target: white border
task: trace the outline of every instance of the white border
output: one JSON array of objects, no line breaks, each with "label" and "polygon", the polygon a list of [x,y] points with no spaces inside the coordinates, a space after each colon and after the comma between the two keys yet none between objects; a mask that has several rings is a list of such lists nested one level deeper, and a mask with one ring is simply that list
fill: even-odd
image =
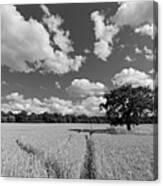
[{"label": "white border", "polygon": [[[163,185],[163,151],[162,145],[163,141],[163,113],[162,115],[163,107],[163,101],[162,97],[163,93],[163,62],[163,39],[162,35],[163,31],[163,0],[156,0],[159,4],[159,179],[156,181],[150,182],[146,182],[124,181],[115,181],[105,180],[103,181],[99,180],[93,181],[95,180],[68,180],[46,179],[34,179],[8,178],[4,178],[0,177],[0,185],[5,186],[13,186],[14,184],[17,186],[28,186],[30,183],[30,186],[37,186],[35,185],[44,186],[48,186],[53,184],[61,186],[72,186],[76,185],[81,186],[85,185],[90,186],[109,185],[107,184],[115,185],[119,185],[123,186],[128,185],[135,185],[139,184],[144,185]],[[109,2],[118,1],[116,0],[88,0],[90,1],[84,0],[32,0],[0,0],[0,4],[31,4],[29,3],[38,4],[58,3],[79,2]],[[143,1],[141,0],[136,0],[139,1]],[[118,0],[121,1],[123,0]]]}]

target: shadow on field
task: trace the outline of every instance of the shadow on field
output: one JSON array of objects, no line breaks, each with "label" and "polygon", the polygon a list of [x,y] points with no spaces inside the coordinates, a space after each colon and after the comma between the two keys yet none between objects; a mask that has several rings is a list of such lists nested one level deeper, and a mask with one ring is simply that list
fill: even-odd
[{"label": "shadow on field", "polygon": [[104,129],[69,129],[69,131],[71,131],[79,133],[87,133],[91,135],[94,134],[103,134],[118,135],[141,135],[139,136],[144,135],[142,136],[147,135],[154,135],[154,133],[152,132],[137,131],[133,130],[129,131],[124,128],[108,128]]},{"label": "shadow on field", "polygon": [[118,134],[117,130],[114,128],[110,128],[106,129],[69,129],[69,131],[71,131],[80,133],[84,133],[95,134],[93,133],[100,134]]}]

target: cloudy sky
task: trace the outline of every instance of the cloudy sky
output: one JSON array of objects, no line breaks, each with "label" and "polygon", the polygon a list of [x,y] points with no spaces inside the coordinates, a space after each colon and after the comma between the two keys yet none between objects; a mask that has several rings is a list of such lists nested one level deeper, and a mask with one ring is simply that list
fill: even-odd
[{"label": "cloudy sky", "polygon": [[75,114],[102,115],[104,111],[99,111],[99,104],[105,101],[102,95],[114,88],[122,85],[126,83],[131,83],[133,87],[140,86],[148,86],[153,89],[153,82],[154,66],[156,63],[156,56],[155,43],[157,35],[157,24],[155,17],[154,6],[152,2],[133,2],[111,3],[64,4],[38,5],[4,5],[0,7],[2,13],[1,26],[1,52],[2,56],[1,65],[2,109],[6,112],[10,110],[14,112],[18,112],[25,110],[30,113],[51,112],[56,112],[64,114]]}]

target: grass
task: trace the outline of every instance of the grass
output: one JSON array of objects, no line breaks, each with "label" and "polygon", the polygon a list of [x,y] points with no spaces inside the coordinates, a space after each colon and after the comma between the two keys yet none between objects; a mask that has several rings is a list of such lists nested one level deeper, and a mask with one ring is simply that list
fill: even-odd
[{"label": "grass", "polygon": [[[2,126],[2,161],[1,172],[2,176],[25,177],[42,177],[65,178],[80,178],[80,169],[82,160],[85,153],[85,140],[80,136],[73,134],[72,135],[61,128],[50,127],[48,126],[40,127],[36,126],[32,127],[8,125],[9,126]],[[58,164],[59,170],[57,167]],[[49,174],[46,172],[49,171]]]},{"label": "grass", "polygon": [[5,124],[1,126],[2,140],[1,154],[2,158],[1,163],[1,175],[6,177],[33,177],[56,178],[72,178],[93,179],[97,179],[148,180],[152,180],[156,178],[154,144],[154,135],[158,134],[153,132],[153,125],[142,125],[137,127],[131,132],[125,132],[123,127],[116,128],[116,132],[114,134],[112,128],[108,128],[108,125],[92,125],[93,131],[91,136],[88,135],[90,131],[90,126],[82,124],[66,125],[48,125],[44,124],[40,125],[31,125],[27,124],[25,125]]},{"label": "grass", "polygon": [[153,149],[153,137],[151,136],[140,136],[132,135],[128,136],[124,135],[110,136],[112,137],[93,135],[96,149],[96,163],[98,167],[97,178],[100,179],[109,179],[114,180],[112,179],[121,180],[152,180],[155,178],[154,171],[154,154],[155,156]]}]

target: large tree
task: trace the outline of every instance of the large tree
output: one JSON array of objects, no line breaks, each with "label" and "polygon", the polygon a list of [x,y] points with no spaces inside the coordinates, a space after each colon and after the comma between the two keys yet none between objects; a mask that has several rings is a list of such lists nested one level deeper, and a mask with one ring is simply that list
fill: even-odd
[{"label": "large tree", "polygon": [[109,93],[104,95],[104,98],[106,98],[106,102],[105,104],[101,104],[100,107],[105,109],[106,110],[106,114],[108,118],[112,125],[122,125],[126,124],[128,130],[131,130],[131,124],[135,124],[137,125],[139,124],[139,120],[144,114],[148,112],[151,113],[153,112],[154,104],[153,106],[154,101],[153,92],[150,88],[146,87],[138,87],[134,88],[130,85],[127,85],[123,86],[113,90]]}]

